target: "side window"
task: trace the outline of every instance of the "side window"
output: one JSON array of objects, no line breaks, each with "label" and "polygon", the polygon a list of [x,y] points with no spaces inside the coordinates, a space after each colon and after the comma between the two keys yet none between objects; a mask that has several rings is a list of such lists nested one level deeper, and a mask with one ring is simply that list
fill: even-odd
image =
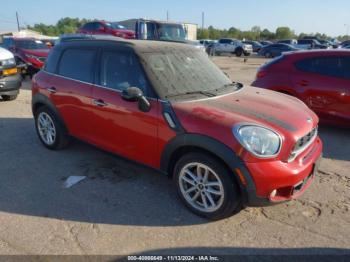
[{"label": "side window", "polygon": [[95,60],[95,56],[96,52],[95,50],[73,49],[68,49],[64,51],[60,61],[58,72],[59,75],[86,82],[91,83],[93,82],[93,68]]},{"label": "side window", "polygon": [[345,78],[350,80],[350,57],[345,57],[341,59],[342,61],[342,73],[344,77]]},{"label": "side window", "polygon": [[149,40],[156,39],[156,28],[154,23],[152,23],[148,22],[147,24],[146,22],[147,30],[147,39]]},{"label": "side window", "polygon": [[92,23],[86,23],[83,27],[84,30],[92,30]]},{"label": "side window", "polygon": [[59,51],[56,49],[52,49],[49,54],[47,60],[46,59],[44,70],[50,73],[56,73],[57,64],[59,57],[60,51]]},{"label": "side window", "polygon": [[219,42],[221,44],[229,44],[230,42],[230,40],[226,39],[220,39]]},{"label": "side window", "polygon": [[343,62],[342,58],[336,57],[318,57],[316,58],[312,58],[306,59],[299,61],[296,63],[296,67],[300,70],[306,72],[315,73],[321,75],[334,77],[343,78],[344,77],[344,73],[342,69],[343,67]]},{"label": "side window", "polygon": [[145,76],[140,64],[137,58],[133,53],[129,52],[110,51],[106,51],[102,53],[101,59],[100,84],[102,86],[121,91],[129,87],[138,87],[143,91],[146,96],[149,94],[148,89],[148,83]]}]

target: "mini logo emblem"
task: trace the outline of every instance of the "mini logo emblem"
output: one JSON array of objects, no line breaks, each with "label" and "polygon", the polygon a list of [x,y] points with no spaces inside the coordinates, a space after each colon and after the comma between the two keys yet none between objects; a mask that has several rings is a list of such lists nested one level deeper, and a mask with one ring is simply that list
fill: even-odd
[{"label": "mini logo emblem", "polygon": [[308,118],[307,121],[307,123],[311,124],[312,122],[312,118]]}]

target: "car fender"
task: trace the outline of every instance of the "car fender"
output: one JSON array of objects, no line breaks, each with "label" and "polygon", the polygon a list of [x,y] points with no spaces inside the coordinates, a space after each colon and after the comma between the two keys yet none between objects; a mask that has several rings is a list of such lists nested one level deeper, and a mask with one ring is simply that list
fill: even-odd
[{"label": "car fender", "polygon": [[[248,195],[256,192],[255,184],[244,163],[236,154],[233,150],[221,142],[217,140],[207,136],[199,134],[183,133],[179,134],[169,141],[165,147],[161,155],[161,166],[160,164],[161,171],[169,175],[173,174],[171,169],[175,166],[172,159],[174,155],[179,149],[184,148],[194,148],[205,151],[209,152],[214,155],[226,164],[226,165],[233,174],[235,180],[238,184],[243,194],[243,197],[247,199]],[[236,169],[239,169],[244,177],[246,183],[244,184],[239,177],[237,173]]]}]

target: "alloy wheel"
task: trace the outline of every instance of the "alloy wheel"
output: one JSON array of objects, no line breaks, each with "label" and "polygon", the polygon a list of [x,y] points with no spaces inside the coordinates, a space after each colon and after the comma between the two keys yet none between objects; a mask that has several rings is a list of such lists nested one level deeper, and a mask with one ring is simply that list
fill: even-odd
[{"label": "alloy wheel", "polygon": [[182,168],[180,172],[179,179],[179,184],[181,192],[187,203],[196,209],[202,212],[214,212],[220,208],[223,204],[224,198],[224,189],[222,181],[219,177],[211,168],[204,164],[200,163],[189,163]]},{"label": "alloy wheel", "polygon": [[37,122],[37,126],[39,133],[40,136],[44,143],[50,146],[54,144],[56,139],[56,129],[53,121],[49,114],[48,114],[45,112],[41,112],[38,116]]}]

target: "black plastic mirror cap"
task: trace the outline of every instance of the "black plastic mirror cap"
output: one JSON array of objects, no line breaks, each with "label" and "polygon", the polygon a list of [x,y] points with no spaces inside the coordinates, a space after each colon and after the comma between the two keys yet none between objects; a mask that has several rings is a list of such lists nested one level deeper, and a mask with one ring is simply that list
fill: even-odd
[{"label": "black plastic mirror cap", "polygon": [[122,92],[122,96],[124,100],[135,102],[139,100],[139,98],[143,96],[143,94],[142,90],[136,87],[128,87],[128,88],[123,90]]},{"label": "black plastic mirror cap", "polygon": [[141,96],[138,101],[138,106],[140,111],[145,112],[149,112],[151,109],[151,105],[149,101],[148,101],[146,97],[142,96]]}]

